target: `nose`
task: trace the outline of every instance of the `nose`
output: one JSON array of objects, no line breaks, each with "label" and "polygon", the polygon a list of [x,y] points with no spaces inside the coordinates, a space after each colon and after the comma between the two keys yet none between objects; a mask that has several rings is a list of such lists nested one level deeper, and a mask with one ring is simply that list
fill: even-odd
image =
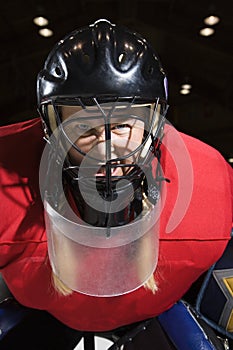
[{"label": "nose", "polygon": [[97,136],[99,141],[105,141],[105,128],[102,126],[98,128],[97,131]]},{"label": "nose", "polygon": [[107,141],[106,135],[106,131],[104,126],[100,126],[95,129],[95,134],[97,138],[97,141],[95,147],[94,146],[95,150],[92,151],[96,152],[96,157],[101,159],[105,161],[111,159],[112,157],[116,157],[116,152],[115,147],[113,143],[109,141]]},{"label": "nose", "polygon": [[105,136],[105,127],[103,126],[99,126],[101,127],[97,127],[96,130],[96,135],[98,139],[98,141],[105,141],[106,137]]}]

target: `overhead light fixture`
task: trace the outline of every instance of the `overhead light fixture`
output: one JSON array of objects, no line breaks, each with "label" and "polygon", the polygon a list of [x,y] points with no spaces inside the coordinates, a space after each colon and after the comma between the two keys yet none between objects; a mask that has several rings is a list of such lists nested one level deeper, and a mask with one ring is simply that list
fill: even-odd
[{"label": "overhead light fixture", "polygon": [[181,87],[183,89],[185,89],[190,90],[192,87],[192,85],[188,83],[184,83],[186,84],[182,84]]},{"label": "overhead light fixture", "polygon": [[185,83],[181,84],[180,94],[184,95],[188,95],[191,91],[192,86],[190,82],[190,80],[187,76],[184,80],[184,82]]},{"label": "overhead light fixture", "polygon": [[180,91],[180,94],[185,95],[189,94],[190,93],[190,89],[186,89],[182,88]]},{"label": "overhead light fixture", "polygon": [[233,163],[233,157],[229,157],[231,158],[228,158],[228,162],[231,163]]},{"label": "overhead light fixture", "polygon": [[42,16],[38,16],[33,19],[34,24],[38,25],[36,26],[42,27],[48,25],[49,22],[48,19]]},{"label": "overhead light fixture", "polygon": [[39,34],[44,37],[51,37],[53,35],[53,31],[51,29],[47,28],[42,28],[39,30]]},{"label": "overhead light fixture", "polygon": [[212,26],[216,24],[220,21],[220,18],[218,16],[214,15],[211,15],[209,16],[204,19],[204,23],[207,25]]},{"label": "overhead light fixture", "polygon": [[205,36],[207,37],[213,35],[215,31],[214,29],[209,27],[204,27],[206,28],[202,28],[199,32],[201,36]]}]

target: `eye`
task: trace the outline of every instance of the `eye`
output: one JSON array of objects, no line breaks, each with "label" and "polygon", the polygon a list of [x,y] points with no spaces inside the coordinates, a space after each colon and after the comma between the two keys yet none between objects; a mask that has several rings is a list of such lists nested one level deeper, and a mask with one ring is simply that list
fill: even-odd
[{"label": "eye", "polygon": [[115,125],[112,129],[113,130],[119,130],[128,129],[131,127],[127,124],[119,124]]},{"label": "eye", "polygon": [[89,130],[90,128],[91,127],[87,124],[83,124],[79,123],[81,124],[77,124],[77,126],[80,130],[85,131]]}]

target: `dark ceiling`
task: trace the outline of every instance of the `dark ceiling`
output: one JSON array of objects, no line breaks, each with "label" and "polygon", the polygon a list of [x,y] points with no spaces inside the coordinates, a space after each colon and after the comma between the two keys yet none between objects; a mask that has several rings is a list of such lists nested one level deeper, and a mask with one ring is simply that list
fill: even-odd
[{"label": "dark ceiling", "polygon": [[[114,23],[120,23],[140,33],[149,40],[159,54],[168,77],[169,85],[169,102],[170,106],[168,117],[177,128],[214,146],[227,158],[233,155],[233,0],[204,0],[200,1],[176,0],[126,0],[122,1],[112,0],[99,1],[95,0],[43,0],[39,1],[25,0],[1,1],[0,16],[0,41],[1,45],[0,62],[0,84],[1,125],[32,118],[37,116],[35,85],[37,73],[41,68],[48,53],[55,43],[67,33],[81,26],[87,25],[100,18],[105,18]],[[201,37],[198,30],[204,26],[203,18],[212,13],[218,14],[221,20],[215,27],[215,34],[209,37]],[[38,29],[31,20],[38,14],[45,15],[50,21],[49,27],[54,31],[54,36],[47,38],[41,37],[38,33]],[[179,95],[180,86],[186,79],[190,80],[193,86],[190,95]]]}]

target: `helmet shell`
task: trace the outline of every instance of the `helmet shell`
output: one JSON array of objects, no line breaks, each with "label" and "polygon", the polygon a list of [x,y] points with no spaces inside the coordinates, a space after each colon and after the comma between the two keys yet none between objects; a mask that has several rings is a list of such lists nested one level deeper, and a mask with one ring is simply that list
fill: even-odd
[{"label": "helmet shell", "polygon": [[158,97],[167,100],[166,91],[166,77],[161,65],[158,57],[148,42],[138,34],[130,31],[124,27],[112,24],[106,20],[98,20],[93,25],[80,29],[76,30],[69,34],[53,48],[48,57],[43,68],[38,75],[37,86],[37,90],[38,104],[55,97],[90,97],[103,96],[126,97],[138,97],[144,99],[154,99]]}]

